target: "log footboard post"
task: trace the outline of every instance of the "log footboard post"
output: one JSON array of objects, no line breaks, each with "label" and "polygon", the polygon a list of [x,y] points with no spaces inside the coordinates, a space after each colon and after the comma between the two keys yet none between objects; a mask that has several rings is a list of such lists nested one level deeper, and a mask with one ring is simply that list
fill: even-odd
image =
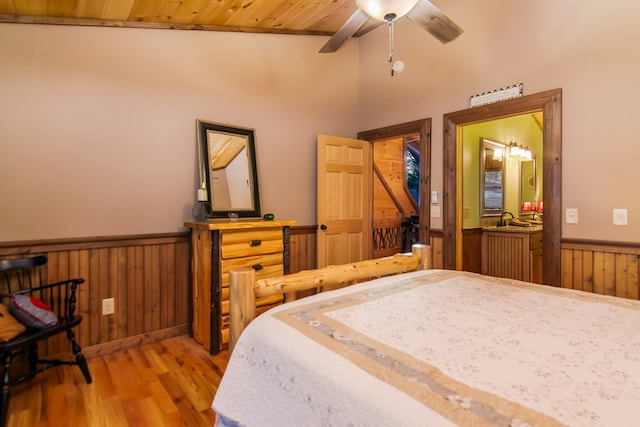
[{"label": "log footboard post", "polygon": [[229,278],[230,318],[229,353],[231,354],[236,343],[240,335],[244,329],[255,317],[255,309],[256,309],[254,288],[255,276],[255,270],[251,268],[242,268],[229,271]]},{"label": "log footboard post", "polygon": [[424,270],[431,269],[431,246],[424,244],[412,244],[412,254],[418,257],[419,261],[418,265],[417,270]]},{"label": "log footboard post", "polygon": [[413,244],[412,249],[412,257],[408,257],[404,254],[397,254],[393,256],[335,266],[329,266],[321,269],[304,271],[289,275],[259,280],[256,285],[255,278],[255,271],[251,268],[242,268],[231,270],[229,274],[229,324],[230,328],[229,349],[231,353],[240,335],[247,325],[255,318],[256,306],[256,294],[261,297],[307,290],[321,285],[331,286],[338,285],[342,286],[360,281],[391,274],[396,274],[409,271],[430,269],[432,265],[431,258],[431,246],[424,244]]}]

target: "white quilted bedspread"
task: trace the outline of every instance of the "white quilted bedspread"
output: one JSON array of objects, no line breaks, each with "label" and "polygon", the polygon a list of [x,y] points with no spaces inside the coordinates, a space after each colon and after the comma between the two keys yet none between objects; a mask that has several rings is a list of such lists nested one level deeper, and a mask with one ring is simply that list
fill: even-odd
[{"label": "white quilted bedspread", "polygon": [[386,278],[307,298],[269,311],[250,324],[238,342],[213,404],[221,425],[268,426],[405,426],[494,425],[511,427],[568,425],[573,426],[637,426],[637,411],[640,405],[640,302],[486,277],[469,273],[438,270],[429,270]]}]

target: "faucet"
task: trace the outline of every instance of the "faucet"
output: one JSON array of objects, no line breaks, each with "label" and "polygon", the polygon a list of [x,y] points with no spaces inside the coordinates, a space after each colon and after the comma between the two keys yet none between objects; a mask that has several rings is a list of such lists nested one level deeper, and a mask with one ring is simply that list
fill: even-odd
[{"label": "faucet", "polygon": [[506,226],[507,224],[504,219],[504,216],[508,214],[509,216],[510,214],[512,219],[515,216],[511,213],[506,211],[501,214],[500,219],[497,223],[498,228],[499,227]]},{"label": "faucet", "polygon": [[542,216],[541,213],[535,210],[534,209],[531,220],[536,220],[536,216],[537,217],[541,220],[542,220]]}]

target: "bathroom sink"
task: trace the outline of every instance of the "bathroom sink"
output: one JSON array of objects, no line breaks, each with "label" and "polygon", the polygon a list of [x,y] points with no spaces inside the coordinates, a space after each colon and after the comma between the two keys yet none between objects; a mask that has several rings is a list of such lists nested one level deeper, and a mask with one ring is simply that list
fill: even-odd
[{"label": "bathroom sink", "polygon": [[524,227],[532,227],[534,224],[528,221],[522,220],[515,218],[513,219],[512,219],[509,225],[513,226]]}]

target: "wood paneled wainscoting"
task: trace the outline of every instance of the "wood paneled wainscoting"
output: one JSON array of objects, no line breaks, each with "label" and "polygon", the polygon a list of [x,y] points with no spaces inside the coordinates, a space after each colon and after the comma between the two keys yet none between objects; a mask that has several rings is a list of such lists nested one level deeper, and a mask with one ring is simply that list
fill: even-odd
[{"label": "wood paneled wainscoting", "polygon": [[[76,337],[87,358],[191,333],[190,246],[190,232],[164,234],[79,238],[41,241],[0,242],[0,258],[9,258],[45,254],[49,260],[42,273],[50,282],[72,277],[82,277],[86,281],[78,289],[77,313],[82,315],[83,319],[76,331]],[[296,227],[291,230],[291,249],[290,262],[291,272],[315,268],[315,226]],[[65,336],[51,337],[38,351],[43,355],[52,355],[68,351],[68,342]],[[102,316],[102,300],[106,298],[115,298],[115,314]]]},{"label": "wood paneled wainscoting", "polygon": [[437,269],[443,269],[443,244],[444,238],[442,230],[429,229],[429,243],[431,247],[432,263],[432,268]]},{"label": "wood paneled wainscoting", "polygon": [[[640,300],[640,243],[630,243],[591,241],[575,239],[563,239],[561,245],[561,253],[562,287],[607,295]],[[441,230],[430,229],[430,243],[432,247],[433,268],[443,268],[443,234]],[[475,253],[480,253],[481,249],[477,237],[478,233],[474,232],[465,234],[465,243],[474,248]]]},{"label": "wood paneled wainscoting", "polygon": [[[5,243],[0,243],[0,257],[18,257],[44,254],[49,258],[44,276],[50,282],[71,277],[81,277],[86,280],[78,289],[77,313],[82,315],[83,319],[76,331],[76,336],[86,357],[91,357],[142,344],[189,333],[189,267],[190,241],[188,232],[156,235],[138,235]],[[60,353],[69,350],[66,338],[51,337],[40,351],[43,355]],[[115,312],[111,315],[102,315],[102,301],[106,298],[115,298]]]},{"label": "wood paneled wainscoting", "polygon": [[[561,287],[601,294],[640,300],[640,243],[631,243],[592,241],[577,239],[562,239],[561,246],[561,264],[562,278]],[[430,230],[433,253],[434,268],[442,268],[442,237],[441,232]],[[481,250],[478,237],[481,233],[476,230],[466,230],[463,234],[464,242],[469,253],[481,255]],[[476,261],[465,258],[463,270],[474,271],[472,267]]]},{"label": "wood paneled wainscoting", "polygon": [[594,293],[640,300],[640,243],[630,243],[608,242],[577,240],[563,240],[561,245],[562,261],[562,287],[581,290]]},{"label": "wood paneled wainscoting", "polygon": [[290,227],[290,257],[289,261],[290,269],[290,274],[304,270],[316,269],[316,225],[311,226],[294,226]]}]

